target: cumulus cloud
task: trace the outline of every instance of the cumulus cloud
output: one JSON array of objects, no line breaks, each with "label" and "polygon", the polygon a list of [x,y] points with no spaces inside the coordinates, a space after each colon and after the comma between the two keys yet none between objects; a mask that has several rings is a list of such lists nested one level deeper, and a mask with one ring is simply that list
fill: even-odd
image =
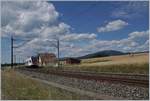
[{"label": "cumulus cloud", "polygon": [[129,36],[131,39],[135,39],[145,37],[143,38],[148,38],[149,33],[148,29],[147,31],[142,31],[140,32],[136,31],[129,34]]},{"label": "cumulus cloud", "polygon": [[[148,51],[149,45],[149,32],[148,30],[146,31],[137,31],[129,33],[128,37],[126,38],[124,38],[120,40],[110,40],[112,41],[104,40],[95,40],[93,41],[91,47],[90,45],[89,49],[93,49],[96,48],[97,50],[100,49],[104,50],[107,49],[113,49],[122,51],[126,52],[131,51],[143,51],[147,49]],[[143,50],[139,47],[144,47]]]},{"label": "cumulus cloud", "polygon": [[[27,35],[29,36],[34,34],[38,35],[39,30],[42,29],[43,26],[50,26],[52,24],[56,23],[56,21],[59,15],[58,11],[57,13],[53,5],[46,2],[42,2],[38,1],[39,2],[28,1],[30,2],[22,1],[16,1],[18,2],[10,1],[6,1],[8,2],[3,1],[2,4],[2,8],[1,12],[2,16],[2,29],[4,30],[2,34],[6,34],[10,32],[16,35],[17,36],[21,36],[25,34],[27,37]],[[38,30],[37,32],[35,31]]]},{"label": "cumulus cloud", "polygon": [[107,32],[119,30],[123,28],[128,25],[128,23],[124,21],[119,19],[119,20],[112,21],[108,23],[108,24],[103,27],[101,27],[97,28],[97,31],[100,32]]},{"label": "cumulus cloud", "polygon": [[61,40],[70,41],[77,41],[84,40],[95,39],[96,38],[96,34],[92,33],[93,34],[85,33],[76,34],[78,33],[71,33],[73,34],[68,34],[63,36],[61,39]]},{"label": "cumulus cloud", "polygon": [[51,38],[51,39],[55,38],[55,39],[60,37],[71,32],[69,31],[70,27],[70,26],[62,22],[60,23],[56,26],[46,27],[42,32],[40,35],[40,37],[45,38]]},{"label": "cumulus cloud", "polygon": [[[54,39],[60,39],[61,43],[60,50],[64,49],[62,48],[68,49],[72,48],[76,49],[73,43],[69,43],[71,41],[79,41],[88,40],[96,38],[96,35],[93,33],[74,33],[70,32],[70,30],[71,26],[63,22],[58,21],[59,14],[56,10],[53,4],[45,1],[37,1],[39,2],[29,1],[3,1],[2,4],[2,30],[1,28],[2,33],[2,37],[10,37],[10,34],[14,36],[15,38],[24,39],[30,39],[30,41],[24,42],[26,43],[22,46],[14,50],[17,52],[15,53],[26,56],[30,56],[35,54],[39,52],[55,52],[56,50],[56,40]],[[23,44],[21,42],[21,41],[15,46]],[[65,41],[69,41],[69,42],[65,42]]]},{"label": "cumulus cloud", "polygon": [[[148,30],[146,31],[137,31],[129,33],[127,38],[125,38],[118,40],[101,40],[95,39],[88,42],[83,46],[81,45],[77,45],[73,44],[74,46],[75,47],[68,46],[67,48],[63,48],[63,51],[66,52],[66,56],[82,56],[87,54],[92,53],[99,51],[106,50],[116,50],[124,52],[133,52],[148,51],[149,49],[149,38],[148,40],[149,35],[149,31]],[[134,35],[134,39],[133,37]]]},{"label": "cumulus cloud", "polygon": [[149,5],[148,7],[149,3],[148,1],[140,1],[142,2],[134,1],[130,1],[125,4],[127,5],[121,5],[120,3],[120,6],[113,11],[111,15],[112,17],[119,18],[128,18],[126,19],[132,18],[139,17],[143,16],[148,13]]}]

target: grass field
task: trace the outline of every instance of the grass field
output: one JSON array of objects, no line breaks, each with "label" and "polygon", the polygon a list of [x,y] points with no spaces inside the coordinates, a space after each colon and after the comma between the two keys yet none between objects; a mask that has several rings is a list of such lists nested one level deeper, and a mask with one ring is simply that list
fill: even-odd
[{"label": "grass field", "polygon": [[116,56],[103,57],[99,58],[83,59],[81,63],[82,64],[76,65],[67,65],[63,66],[64,69],[71,70],[86,71],[101,72],[105,72],[122,73],[136,73],[145,74],[149,74],[149,54],[147,53],[139,53],[141,54],[136,54],[133,56],[126,55]]},{"label": "grass field", "polygon": [[2,71],[2,83],[1,87],[2,87],[1,93],[2,91],[2,96],[1,94],[2,99],[13,100],[39,100],[37,99],[44,100],[62,100],[81,99],[90,99],[86,97],[85,97],[69,92],[68,91],[57,88],[47,85],[46,85],[42,83],[28,78],[24,76],[19,74],[12,70],[4,70],[6,71]]}]

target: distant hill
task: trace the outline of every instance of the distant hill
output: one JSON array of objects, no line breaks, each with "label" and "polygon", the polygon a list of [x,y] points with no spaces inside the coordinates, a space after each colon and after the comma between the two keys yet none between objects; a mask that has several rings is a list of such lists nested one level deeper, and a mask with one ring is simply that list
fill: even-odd
[{"label": "distant hill", "polygon": [[65,57],[58,59],[61,60],[65,60],[66,58],[70,58],[83,59],[92,58],[103,57],[110,56],[123,55],[132,53],[136,54],[143,53],[149,53],[149,51],[137,52],[125,52],[127,53],[123,52],[114,50],[103,50],[105,51],[100,51],[95,53],[84,55],[86,56],[74,57]]},{"label": "distant hill", "polygon": [[103,50],[105,51],[101,51],[94,53],[83,56],[77,58],[80,59],[92,58],[101,57],[111,56],[118,55],[122,55],[127,54],[120,51],[110,50]]}]

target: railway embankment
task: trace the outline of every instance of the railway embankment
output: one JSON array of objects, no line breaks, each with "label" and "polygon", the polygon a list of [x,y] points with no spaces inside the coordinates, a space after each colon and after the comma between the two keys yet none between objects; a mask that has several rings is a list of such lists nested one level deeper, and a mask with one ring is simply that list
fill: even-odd
[{"label": "railway embankment", "polygon": [[147,87],[132,85],[128,85],[120,82],[116,83],[111,82],[104,80],[106,81],[94,80],[90,80],[78,78],[70,77],[48,73],[43,73],[34,71],[26,70],[17,69],[17,71],[24,74],[32,77],[37,78],[44,80],[45,80],[56,83],[70,87],[79,89],[87,91],[96,93],[100,95],[102,95],[111,96],[117,99],[117,98],[121,98],[129,100],[148,100],[149,98],[149,88]]}]

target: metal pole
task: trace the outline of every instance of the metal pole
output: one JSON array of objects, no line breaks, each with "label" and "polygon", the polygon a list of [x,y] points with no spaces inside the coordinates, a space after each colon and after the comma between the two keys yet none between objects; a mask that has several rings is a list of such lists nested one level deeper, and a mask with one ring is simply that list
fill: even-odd
[{"label": "metal pole", "polygon": [[20,57],[18,57],[19,59],[19,66],[21,62],[20,61]]},{"label": "metal pole", "polygon": [[14,55],[14,63],[16,66],[16,55]]},{"label": "metal pole", "polygon": [[57,41],[57,47],[58,51],[57,49],[58,54],[57,52],[58,58],[58,68],[59,66],[59,38]]},{"label": "metal pole", "polygon": [[13,68],[13,36],[11,36],[11,68]]}]

